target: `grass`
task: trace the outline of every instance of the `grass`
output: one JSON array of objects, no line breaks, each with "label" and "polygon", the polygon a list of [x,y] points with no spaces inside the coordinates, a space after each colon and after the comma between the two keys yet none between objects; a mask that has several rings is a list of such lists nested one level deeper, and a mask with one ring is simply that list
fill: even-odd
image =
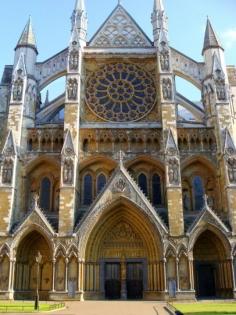
[{"label": "grass", "polygon": [[[14,301],[8,302],[0,302],[0,313],[31,313],[35,312],[34,307],[34,302],[24,302]],[[49,303],[41,302],[43,303],[39,303],[39,311],[41,312],[45,312],[64,308],[64,303]]]},{"label": "grass", "polygon": [[236,314],[236,303],[232,302],[233,303],[217,303],[211,302],[213,303],[188,303],[184,304],[174,303],[173,305],[176,309],[180,311],[186,315],[232,315]]}]

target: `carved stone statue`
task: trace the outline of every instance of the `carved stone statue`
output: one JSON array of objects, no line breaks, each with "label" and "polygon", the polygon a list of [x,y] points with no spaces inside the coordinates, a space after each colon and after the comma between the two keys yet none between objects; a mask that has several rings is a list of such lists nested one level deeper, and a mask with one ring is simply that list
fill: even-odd
[{"label": "carved stone statue", "polygon": [[173,184],[178,184],[179,182],[179,164],[177,159],[175,158],[171,159],[169,159],[168,164],[168,171],[169,183],[175,185]]},{"label": "carved stone statue", "polygon": [[78,51],[74,50],[70,52],[69,59],[69,69],[72,70],[76,70],[78,69],[79,59],[79,55]]},{"label": "carved stone statue", "polygon": [[76,79],[69,79],[68,84],[67,91],[68,95],[68,99],[71,100],[75,100],[77,99],[78,89],[78,83]]},{"label": "carved stone statue", "polygon": [[164,100],[171,100],[172,98],[172,83],[170,79],[168,78],[166,78],[162,80],[162,91]]},{"label": "carved stone statue", "polygon": [[163,50],[160,55],[160,59],[161,69],[163,71],[168,71],[170,66],[169,61],[169,52],[167,50]]},{"label": "carved stone statue", "polygon": [[232,183],[236,183],[236,159],[234,158],[229,158],[227,162],[228,170],[228,174],[229,182]]},{"label": "carved stone statue", "polygon": [[19,78],[14,82],[13,89],[13,100],[16,101],[22,101],[23,91],[23,80],[20,78]]},{"label": "carved stone statue", "polygon": [[73,181],[73,163],[71,159],[66,159],[64,163],[63,170],[63,183],[66,184],[71,185]]},{"label": "carved stone statue", "polygon": [[13,163],[12,159],[5,159],[4,164],[3,162],[2,173],[2,183],[5,184],[10,184],[12,183],[13,173]]},{"label": "carved stone statue", "polygon": [[222,101],[226,100],[226,96],[225,81],[222,79],[217,79],[216,82],[216,91],[218,100]]}]

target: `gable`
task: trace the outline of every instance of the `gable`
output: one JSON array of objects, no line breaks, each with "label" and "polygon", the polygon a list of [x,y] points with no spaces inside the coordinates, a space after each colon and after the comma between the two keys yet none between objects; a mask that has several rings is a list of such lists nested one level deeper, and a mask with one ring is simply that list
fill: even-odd
[{"label": "gable", "polygon": [[152,42],[125,9],[119,4],[104,23],[90,41],[89,46],[98,47],[105,47],[109,48],[112,47],[116,48],[123,47],[152,47]]}]

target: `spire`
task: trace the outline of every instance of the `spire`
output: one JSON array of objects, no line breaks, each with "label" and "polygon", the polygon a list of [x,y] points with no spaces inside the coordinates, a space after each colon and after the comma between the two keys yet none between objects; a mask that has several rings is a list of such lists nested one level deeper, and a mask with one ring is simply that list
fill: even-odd
[{"label": "spire", "polygon": [[15,50],[20,47],[29,47],[33,48],[38,54],[37,50],[35,34],[34,35],[32,24],[32,20],[30,16],[29,19],[23,31],[15,49]]},{"label": "spire", "polygon": [[45,99],[44,106],[45,108],[49,103],[49,90],[47,90]]},{"label": "spire", "polygon": [[75,11],[80,12],[85,12],[85,4],[84,0],[76,0],[75,7]]},{"label": "spire", "polygon": [[159,41],[160,33],[161,31],[168,32],[168,19],[166,15],[164,6],[163,1],[164,0],[154,0],[153,12],[152,13],[151,17],[153,28],[154,43],[157,47]]},{"label": "spire", "polygon": [[207,18],[207,24],[206,28],[204,41],[204,45],[203,49],[202,54],[204,54],[204,51],[211,48],[219,48],[223,49],[217,36],[210,22],[209,18]]},{"label": "spire", "polygon": [[154,6],[153,10],[154,12],[157,11],[163,12],[164,10],[163,0],[154,0]]},{"label": "spire", "polygon": [[75,7],[73,11],[72,17],[71,19],[72,23],[72,27],[71,31],[74,32],[74,29],[77,28],[79,37],[78,38],[82,41],[86,43],[87,29],[87,25],[88,23],[86,9],[84,0],[76,0]]}]

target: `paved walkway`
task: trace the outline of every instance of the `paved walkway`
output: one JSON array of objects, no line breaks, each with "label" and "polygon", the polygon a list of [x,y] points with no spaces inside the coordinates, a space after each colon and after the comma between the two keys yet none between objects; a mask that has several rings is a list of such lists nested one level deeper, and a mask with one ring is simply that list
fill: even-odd
[{"label": "paved walkway", "polygon": [[58,311],[52,313],[57,315],[118,315],[168,315],[164,308],[165,303],[160,302],[138,301],[87,301],[83,302],[66,302],[66,310]]}]

